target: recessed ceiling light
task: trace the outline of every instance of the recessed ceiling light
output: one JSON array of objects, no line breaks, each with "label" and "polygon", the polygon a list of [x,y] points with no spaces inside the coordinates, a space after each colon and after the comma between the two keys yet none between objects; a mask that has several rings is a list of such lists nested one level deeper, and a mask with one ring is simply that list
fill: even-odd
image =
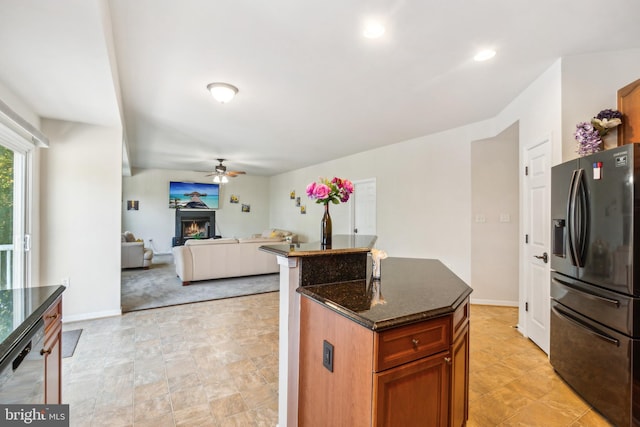
[{"label": "recessed ceiling light", "polygon": [[371,20],[366,23],[364,28],[363,35],[367,38],[373,39],[381,37],[385,32],[385,27],[378,21]]},{"label": "recessed ceiling light", "polygon": [[477,61],[485,61],[492,58],[496,55],[496,51],[491,49],[487,49],[479,52],[474,56],[474,60]]}]

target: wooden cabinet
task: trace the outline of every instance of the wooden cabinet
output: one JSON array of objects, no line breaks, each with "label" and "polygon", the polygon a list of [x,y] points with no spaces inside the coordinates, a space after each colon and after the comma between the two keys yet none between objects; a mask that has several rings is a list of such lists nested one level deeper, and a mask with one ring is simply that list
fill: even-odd
[{"label": "wooden cabinet", "polygon": [[[369,330],[313,301],[301,297],[300,317],[299,387],[298,396],[298,426],[341,426],[360,427],[371,426],[371,396],[373,384],[372,367],[373,342],[374,332]],[[333,345],[332,371],[324,367],[324,340]]]},{"label": "wooden cabinet", "polygon": [[448,419],[448,406],[449,375],[448,352],[443,352],[375,374],[373,399],[374,403],[372,425],[381,427],[406,426],[429,426],[446,427]]},{"label": "wooden cabinet", "polygon": [[466,325],[454,342],[452,346],[451,367],[451,402],[449,414],[451,427],[460,427],[465,426],[468,418],[468,397],[469,375],[469,326]]},{"label": "wooden cabinet", "polygon": [[[379,332],[370,330],[310,299],[302,297],[301,301],[300,320],[300,353],[298,425],[302,427],[336,425],[425,427],[464,426],[468,417],[468,398],[469,304],[468,299],[451,314]],[[324,367],[323,362],[328,355],[332,363],[332,371]],[[330,355],[326,354],[324,342],[330,343],[333,347]]]},{"label": "wooden cabinet", "polygon": [[451,361],[451,375],[450,382],[451,386],[449,419],[450,417],[450,427],[458,427],[465,426],[468,418],[469,361],[469,314],[470,304],[468,298],[454,313],[452,317],[452,323],[453,327],[452,332]]},{"label": "wooden cabinet", "polygon": [[632,143],[640,143],[640,79],[639,79],[618,90],[617,95],[617,109],[623,114],[622,123],[617,129],[618,135],[618,145],[622,145]]},{"label": "wooden cabinet", "polygon": [[61,320],[62,312],[61,297],[44,313],[43,318],[45,325],[45,331],[44,344],[41,353],[44,357],[45,382],[44,383],[45,392],[44,396],[45,404],[61,404],[61,361],[62,357],[61,350],[61,345],[62,325]]}]

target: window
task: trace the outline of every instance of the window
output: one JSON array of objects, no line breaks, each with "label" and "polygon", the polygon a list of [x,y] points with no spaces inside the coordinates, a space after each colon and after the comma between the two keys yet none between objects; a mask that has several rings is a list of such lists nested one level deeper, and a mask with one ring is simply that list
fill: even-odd
[{"label": "window", "polygon": [[27,165],[33,145],[8,128],[0,124],[0,289],[9,289],[27,287],[29,278],[27,266],[29,262],[28,245],[28,236],[26,232],[28,206],[26,197],[27,179]]},{"label": "window", "polygon": [[5,147],[0,147],[0,270],[2,273],[0,277],[0,289],[7,289],[12,287],[13,280],[13,221],[13,211],[14,179],[13,175],[14,167],[14,155],[13,151]]}]

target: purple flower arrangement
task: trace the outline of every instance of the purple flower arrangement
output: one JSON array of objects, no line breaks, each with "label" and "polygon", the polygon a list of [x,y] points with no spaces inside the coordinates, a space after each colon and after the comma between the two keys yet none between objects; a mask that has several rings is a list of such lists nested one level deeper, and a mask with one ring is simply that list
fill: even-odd
[{"label": "purple flower arrangement", "polygon": [[601,136],[596,128],[588,122],[582,122],[576,125],[576,131],[574,135],[575,138],[578,143],[578,148],[577,153],[581,156],[588,155],[600,151],[602,142]]},{"label": "purple flower arrangement", "polygon": [[622,114],[616,110],[606,109],[601,111],[597,116],[592,119],[590,123],[582,122],[577,124],[574,136],[578,144],[577,153],[581,156],[592,154],[602,149],[602,137],[608,133],[610,129],[614,128],[621,124]]},{"label": "purple flower arrangement", "polygon": [[347,202],[349,199],[350,194],[352,194],[354,190],[352,182],[346,179],[335,177],[330,181],[325,178],[320,178],[318,182],[313,182],[308,185],[306,189],[306,193],[310,199],[315,199],[317,203],[326,205],[330,202],[337,204]]}]

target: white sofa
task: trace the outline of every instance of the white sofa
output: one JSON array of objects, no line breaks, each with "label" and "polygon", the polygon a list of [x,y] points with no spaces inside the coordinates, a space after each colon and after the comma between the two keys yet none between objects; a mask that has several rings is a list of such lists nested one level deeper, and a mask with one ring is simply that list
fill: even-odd
[{"label": "white sofa", "polygon": [[257,237],[255,238],[225,239],[187,240],[184,246],[177,246],[172,249],[177,273],[184,285],[189,285],[193,281],[276,273],[280,271],[275,255],[259,250],[260,246],[285,242],[282,238],[269,238]]}]

